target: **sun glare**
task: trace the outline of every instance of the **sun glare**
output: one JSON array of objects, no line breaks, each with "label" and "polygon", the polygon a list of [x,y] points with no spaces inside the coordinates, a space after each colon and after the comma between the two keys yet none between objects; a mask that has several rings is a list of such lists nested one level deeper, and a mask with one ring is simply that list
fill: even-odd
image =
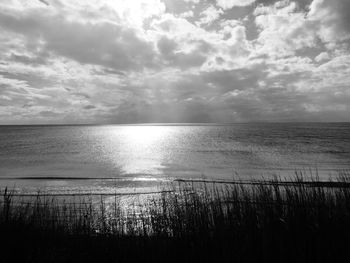
[{"label": "sun glare", "polygon": [[159,173],[160,164],[161,164],[164,158],[164,148],[165,142],[169,141],[169,137],[171,134],[171,128],[164,126],[128,126],[120,127],[111,129],[115,130],[110,138],[113,160],[115,160],[117,166],[122,163],[121,169],[126,173],[133,174],[139,173],[148,174],[155,174]]},{"label": "sun glare", "polygon": [[125,127],[124,134],[125,138],[126,136],[127,141],[133,142],[134,144],[143,145],[149,145],[154,143],[158,144],[168,134],[168,130],[164,127],[158,126],[128,126],[130,127]]}]

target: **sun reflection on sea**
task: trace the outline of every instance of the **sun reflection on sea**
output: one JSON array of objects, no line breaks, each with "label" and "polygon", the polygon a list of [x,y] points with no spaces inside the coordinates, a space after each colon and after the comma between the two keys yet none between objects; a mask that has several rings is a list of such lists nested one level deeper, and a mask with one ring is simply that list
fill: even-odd
[{"label": "sun reflection on sea", "polygon": [[170,152],[165,150],[169,145],[173,130],[166,126],[143,126],[126,126],[110,127],[108,133],[106,133],[110,152],[109,154],[111,159],[120,170],[126,174],[134,174],[145,175],[149,174],[156,175],[161,174],[162,163],[166,157],[165,154]]},{"label": "sun reflection on sea", "polygon": [[127,126],[122,128],[122,134],[128,142],[129,143],[137,144],[143,146],[149,146],[153,144],[158,142],[163,139],[168,135],[169,135],[170,130],[168,127],[160,126]]}]

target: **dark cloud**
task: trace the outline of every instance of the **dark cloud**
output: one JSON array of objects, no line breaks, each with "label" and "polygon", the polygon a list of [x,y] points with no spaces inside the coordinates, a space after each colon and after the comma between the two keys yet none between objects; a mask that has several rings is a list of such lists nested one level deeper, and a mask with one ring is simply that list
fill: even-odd
[{"label": "dark cloud", "polygon": [[[309,6],[313,0],[292,0],[289,2],[293,2],[297,3],[298,7],[303,10],[307,10]],[[271,5],[276,3],[277,2],[281,2],[281,0],[256,0],[255,5],[255,6],[260,4],[265,5]]]},{"label": "dark cloud", "polygon": [[41,111],[39,114],[44,117],[49,117],[49,118],[53,117],[57,117],[61,114],[55,113],[57,112],[50,111],[46,110],[48,111]]},{"label": "dark cloud", "polygon": [[86,99],[90,99],[91,98],[90,95],[89,95],[85,93],[79,92],[75,92],[71,94],[74,95],[78,97],[80,97]]},{"label": "dark cloud", "polygon": [[331,14],[337,16],[339,24],[339,27],[343,30],[347,32],[350,32],[350,1],[348,0],[334,0],[332,1],[323,1],[323,2],[319,4],[324,7],[329,9]]},{"label": "dark cloud", "polygon": [[202,78],[205,82],[212,83],[223,93],[234,90],[243,90],[249,88],[255,87],[260,79],[268,73],[264,72],[263,66],[259,66],[253,70],[251,69],[245,69],[229,70],[209,72],[207,74],[203,74]]},{"label": "dark cloud", "polygon": [[36,56],[19,55],[13,52],[9,58],[9,61],[17,62],[21,63],[35,66],[39,65],[43,65],[48,63],[48,54],[43,54],[45,53],[41,52],[37,54],[34,55]]},{"label": "dark cloud", "polygon": [[206,60],[211,48],[203,41],[194,41],[192,44],[196,46],[191,52],[187,53],[179,52],[178,47],[178,42],[175,40],[164,36],[158,41],[157,46],[160,52],[165,65],[168,66],[175,66],[183,68],[193,67],[197,66],[201,66]]},{"label": "dark cloud", "polygon": [[14,31],[27,37],[27,45],[33,46],[33,49],[43,49],[47,52],[52,52],[56,54],[70,58],[84,64],[92,64],[105,66],[117,70],[141,70],[146,67],[156,67],[155,58],[155,52],[152,44],[138,37],[135,31],[131,29],[125,28],[119,25],[106,22],[92,23],[86,22],[75,22],[63,19],[62,16],[54,15],[49,16],[40,12],[34,11],[23,14],[10,15],[0,11],[0,24],[4,29]]},{"label": "dark cloud", "polygon": [[29,73],[15,72],[4,72],[0,71],[0,76],[2,76],[10,80],[16,80],[22,82],[24,86],[30,87],[34,89],[42,89],[52,85],[56,83],[55,79],[48,78],[44,76]]},{"label": "dark cloud", "polygon": [[97,108],[93,105],[87,105],[83,107],[84,109],[89,110]]},{"label": "dark cloud", "polygon": [[48,6],[50,5],[48,1],[44,0],[39,0],[40,2]]},{"label": "dark cloud", "polygon": [[175,50],[178,46],[177,42],[174,40],[169,39],[168,37],[164,36],[158,41],[157,46],[161,53],[162,54],[165,56],[169,56],[173,55]]},{"label": "dark cloud", "polygon": [[107,68],[103,67],[98,70],[93,70],[94,73],[100,75],[106,75],[110,74],[115,75],[126,76],[126,73],[122,72],[124,71],[116,70],[111,68]]}]

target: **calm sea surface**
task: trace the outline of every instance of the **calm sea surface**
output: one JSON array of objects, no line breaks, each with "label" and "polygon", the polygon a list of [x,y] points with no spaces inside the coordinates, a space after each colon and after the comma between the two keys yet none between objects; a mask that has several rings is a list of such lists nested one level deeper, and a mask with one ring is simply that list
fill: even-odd
[{"label": "calm sea surface", "polygon": [[89,190],[109,191],[116,188],[127,191],[135,187],[141,188],[149,188],[157,182],[170,180],[174,178],[199,178],[231,180],[238,177],[246,179],[266,177],[274,175],[289,176],[296,170],[318,170],[320,177],[335,176],[337,170],[350,169],[350,123],[307,123],[290,124],[249,124],[189,126],[126,126],[122,125],[100,126],[0,126],[0,186],[10,186],[27,191],[39,188],[51,191],[71,191]]}]

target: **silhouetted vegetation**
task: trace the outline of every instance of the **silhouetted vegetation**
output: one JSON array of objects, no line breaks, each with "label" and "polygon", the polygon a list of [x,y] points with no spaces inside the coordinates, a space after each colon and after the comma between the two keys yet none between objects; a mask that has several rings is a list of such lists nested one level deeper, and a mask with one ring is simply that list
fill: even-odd
[{"label": "silhouetted vegetation", "polygon": [[170,186],[170,191],[166,191],[128,207],[123,206],[116,195],[113,200],[101,198],[98,202],[88,197],[74,202],[68,199],[64,201],[53,197],[39,195],[35,198],[19,197],[4,189],[0,217],[1,244],[1,262],[13,262],[19,260],[23,262],[126,262],[136,261],[169,262],[306,262],[346,262],[350,251],[350,181],[347,173],[343,171],[335,181],[322,182],[318,180],[304,181],[301,173],[292,182],[278,179],[252,182],[248,183],[241,181],[226,184],[205,182],[177,182]]}]

